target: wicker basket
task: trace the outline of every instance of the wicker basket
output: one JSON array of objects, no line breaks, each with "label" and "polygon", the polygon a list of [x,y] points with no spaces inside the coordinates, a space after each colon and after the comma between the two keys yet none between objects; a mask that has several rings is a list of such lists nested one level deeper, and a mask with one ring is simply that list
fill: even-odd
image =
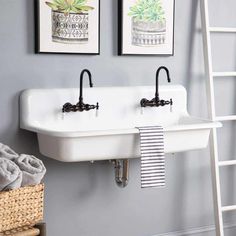
[{"label": "wicker basket", "polygon": [[20,188],[15,190],[10,191],[0,192],[0,232],[6,231],[24,226],[30,226],[34,225],[43,219],[44,185],[42,184],[33,186]]}]

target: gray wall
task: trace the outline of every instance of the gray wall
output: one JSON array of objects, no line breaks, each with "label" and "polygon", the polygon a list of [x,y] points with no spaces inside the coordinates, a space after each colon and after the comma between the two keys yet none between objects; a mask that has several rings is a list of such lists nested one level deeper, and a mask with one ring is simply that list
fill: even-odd
[{"label": "gray wall", "polygon": [[[150,236],[177,231],[182,231],[171,235],[183,235],[183,230],[201,227],[196,235],[214,235],[214,231],[206,227],[214,224],[209,161],[209,151],[205,150],[167,156],[167,186],[163,189],[156,189],[140,190],[139,160],[131,160],[130,182],[127,188],[121,190],[115,185],[113,167],[108,162],[64,164],[46,158],[39,154],[36,135],[19,129],[19,118],[18,99],[21,90],[29,88],[77,87],[79,73],[85,67],[92,70],[95,86],[115,86],[154,85],[154,73],[158,66],[165,65],[170,68],[173,84],[183,84],[188,89],[189,111],[194,115],[206,117],[206,103],[203,60],[198,0],[176,0],[175,39],[175,57],[146,57],[136,56],[117,57],[117,0],[101,0],[101,56],[60,55],[34,55],[34,12],[33,0],[0,0],[0,141],[9,145],[19,152],[32,153],[44,161],[48,170],[45,180],[46,190],[45,220],[47,223],[49,236],[79,235],[84,236]],[[212,44],[216,50],[214,64],[215,70],[233,70],[235,66],[235,36],[226,36],[226,44],[221,36],[215,36]],[[236,4],[234,0],[227,0],[227,6],[224,0],[210,0],[212,10],[211,19],[219,25],[235,26],[235,10]],[[231,78],[223,81],[217,80],[218,91],[224,86],[226,92],[218,92],[217,97],[218,112],[234,112],[233,93],[235,85]],[[234,127],[231,123],[221,131],[223,137],[220,141],[220,148],[221,158],[233,158],[235,153],[234,142]],[[234,171],[223,173],[223,192],[229,192],[223,196],[223,203],[230,203],[236,202],[233,186]],[[233,221],[233,216],[229,214],[225,220],[229,222]],[[194,230],[185,234],[196,233]],[[231,185],[224,183],[228,181]]]}]

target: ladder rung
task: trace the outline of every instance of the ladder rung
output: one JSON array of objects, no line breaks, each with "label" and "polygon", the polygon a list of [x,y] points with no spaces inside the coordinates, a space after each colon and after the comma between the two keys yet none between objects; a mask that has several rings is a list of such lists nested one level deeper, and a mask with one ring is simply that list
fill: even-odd
[{"label": "ladder rung", "polygon": [[222,212],[232,211],[236,210],[236,205],[231,205],[233,206],[225,206],[221,208]]},{"label": "ladder rung", "polygon": [[230,27],[210,27],[210,32],[214,32],[218,33],[216,32],[221,33],[236,33],[236,28],[232,27],[228,28]]},{"label": "ladder rung", "polygon": [[236,120],[236,115],[233,115],[229,116],[220,116],[216,117],[216,120],[219,121],[232,121]]},{"label": "ladder rung", "polygon": [[236,77],[236,72],[213,72],[213,76],[216,77]]},{"label": "ladder rung", "polygon": [[236,160],[231,160],[227,161],[219,161],[218,165],[221,167],[226,166],[231,166],[236,165]]}]

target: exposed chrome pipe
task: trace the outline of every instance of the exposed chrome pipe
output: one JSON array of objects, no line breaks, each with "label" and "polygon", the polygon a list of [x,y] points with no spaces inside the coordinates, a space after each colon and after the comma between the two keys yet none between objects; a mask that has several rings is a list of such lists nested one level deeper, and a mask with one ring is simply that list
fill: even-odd
[{"label": "exposed chrome pipe", "polygon": [[118,186],[122,188],[126,187],[128,185],[129,173],[129,160],[127,159],[123,159],[125,160],[116,160],[112,161],[114,165],[115,171],[115,180]]}]

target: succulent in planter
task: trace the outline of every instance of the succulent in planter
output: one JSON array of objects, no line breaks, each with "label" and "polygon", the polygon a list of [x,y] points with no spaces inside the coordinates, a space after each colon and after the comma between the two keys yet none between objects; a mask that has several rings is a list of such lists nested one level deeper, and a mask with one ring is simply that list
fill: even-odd
[{"label": "succulent in planter", "polygon": [[160,0],[137,0],[135,4],[131,7],[128,14],[132,19],[132,44],[138,46],[153,46],[165,43],[166,33],[166,19],[162,1]]},{"label": "succulent in planter", "polygon": [[146,21],[150,22],[150,21],[154,22],[159,21],[164,22],[165,20],[165,12],[163,8],[161,0],[137,0],[137,1],[134,6],[130,7],[129,17],[130,16],[131,16],[137,21]]},{"label": "succulent in planter", "polygon": [[65,13],[65,14],[72,13],[79,13],[88,12],[89,10],[93,10],[94,8],[90,6],[86,5],[88,1],[89,0],[53,0],[53,2],[46,2],[47,5],[55,11],[59,11]]},{"label": "succulent in planter", "polygon": [[87,5],[88,0],[52,0],[52,2],[45,2],[52,10],[52,40],[55,42],[72,44],[73,43],[87,43],[89,38],[89,11],[95,9],[91,6]]}]

